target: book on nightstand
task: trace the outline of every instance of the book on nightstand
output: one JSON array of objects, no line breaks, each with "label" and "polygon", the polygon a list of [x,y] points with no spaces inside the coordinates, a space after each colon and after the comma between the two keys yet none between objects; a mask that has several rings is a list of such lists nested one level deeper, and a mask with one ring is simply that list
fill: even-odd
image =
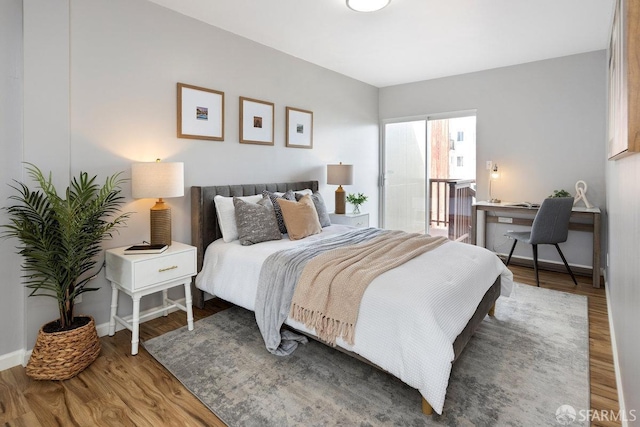
[{"label": "book on nightstand", "polygon": [[143,244],[141,245],[134,245],[124,250],[124,254],[128,255],[149,254],[156,254],[164,252],[168,247],[168,245],[160,244]]}]

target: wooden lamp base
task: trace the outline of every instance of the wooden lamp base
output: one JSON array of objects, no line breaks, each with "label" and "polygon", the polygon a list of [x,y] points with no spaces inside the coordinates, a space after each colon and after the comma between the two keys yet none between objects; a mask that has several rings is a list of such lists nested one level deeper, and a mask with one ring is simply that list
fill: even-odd
[{"label": "wooden lamp base", "polygon": [[167,204],[160,198],[150,210],[150,244],[154,245],[156,244],[171,245],[171,236],[172,232],[171,227],[171,210]]},{"label": "wooden lamp base", "polygon": [[338,214],[345,214],[346,208],[346,193],[342,187],[341,184],[336,191],[335,194],[335,213]]}]

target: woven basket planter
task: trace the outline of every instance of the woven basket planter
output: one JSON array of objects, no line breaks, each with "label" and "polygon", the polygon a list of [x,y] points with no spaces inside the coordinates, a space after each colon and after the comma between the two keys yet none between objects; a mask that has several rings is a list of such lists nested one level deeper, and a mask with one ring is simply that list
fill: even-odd
[{"label": "woven basket planter", "polygon": [[26,374],[30,377],[37,380],[65,380],[73,377],[89,366],[98,356],[101,348],[94,321],[91,316],[76,316],[80,317],[86,317],[91,320],[85,325],[72,330],[59,332],[44,332],[44,327],[40,329],[38,336],[29,361],[26,367]]}]

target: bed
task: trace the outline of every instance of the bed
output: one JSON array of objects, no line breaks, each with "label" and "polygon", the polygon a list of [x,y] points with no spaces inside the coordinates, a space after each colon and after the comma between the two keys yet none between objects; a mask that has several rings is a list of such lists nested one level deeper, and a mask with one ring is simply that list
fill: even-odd
[{"label": "bed", "polygon": [[[498,296],[510,294],[513,275],[495,255],[483,248],[456,242],[447,243],[377,277],[365,291],[358,317],[355,342],[350,344],[341,339],[336,341],[337,348],[388,372],[419,391],[422,396],[422,409],[425,414],[441,413],[452,364],[462,352],[475,330],[487,314],[492,315]],[[283,183],[191,187],[192,243],[198,250],[198,275],[194,284],[194,305],[203,307],[205,292],[253,311],[258,277],[262,263],[270,254],[303,244],[308,244],[349,232],[351,227],[334,225],[323,228],[322,233],[297,241],[290,241],[286,236],[281,240],[242,247],[237,241],[227,243],[223,241],[214,202],[215,195],[241,197],[261,194],[264,190],[283,193],[289,190],[318,190],[317,180]],[[288,327],[314,338],[314,331],[290,317],[285,323]],[[424,309],[424,300],[413,295],[426,287],[431,293],[426,304],[431,308]],[[390,287],[389,283],[402,287],[402,292]],[[459,268],[462,262],[466,268]]]}]

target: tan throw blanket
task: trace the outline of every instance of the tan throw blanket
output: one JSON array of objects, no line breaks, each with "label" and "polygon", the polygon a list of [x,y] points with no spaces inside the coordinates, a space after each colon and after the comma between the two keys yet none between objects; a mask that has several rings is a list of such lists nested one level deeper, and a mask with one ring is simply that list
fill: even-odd
[{"label": "tan throw blanket", "polygon": [[295,320],[304,324],[309,328],[314,329],[319,338],[334,346],[339,336],[353,346],[355,328],[361,300],[366,288],[377,276],[443,244],[447,239],[443,237],[432,237],[427,235],[394,231],[366,242],[329,251],[318,256],[309,261],[302,272],[293,296],[290,315]]}]

